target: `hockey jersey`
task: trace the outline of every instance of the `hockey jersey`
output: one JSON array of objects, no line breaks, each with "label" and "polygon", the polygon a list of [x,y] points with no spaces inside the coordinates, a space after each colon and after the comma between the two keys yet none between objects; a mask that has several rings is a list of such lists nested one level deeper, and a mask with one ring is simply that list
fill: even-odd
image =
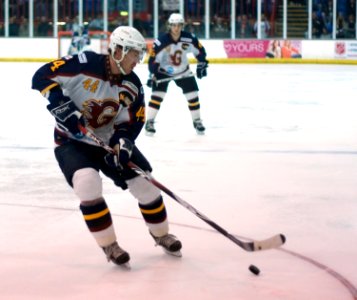
[{"label": "hockey jersey", "polygon": [[191,52],[198,62],[206,62],[206,51],[195,35],[185,31],[181,31],[181,35],[178,41],[174,41],[169,33],[166,33],[158,39],[154,41],[152,50],[151,48],[148,64],[149,64],[149,71],[154,74],[161,73],[166,75],[173,76],[183,73],[189,69],[189,58],[188,56]]},{"label": "hockey jersey", "polygon": [[[43,96],[49,99],[51,106],[51,101],[62,101],[53,96],[54,94],[60,97],[67,96],[73,101],[78,110],[82,113],[87,127],[91,129],[95,134],[108,144],[113,146],[121,136],[129,139],[134,142],[141,130],[145,121],[145,104],[143,87],[137,75],[133,72],[127,75],[116,75],[111,73],[109,56],[90,52],[83,52],[77,55],[64,57],[60,59],[46,64],[36,71],[32,80],[32,88],[41,92]],[[60,144],[67,139],[78,139],[69,132],[62,130],[56,125],[55,134],[55,143]],[[85,137],[77,140],[95,145],[90,139]],[[49,93],[53,93],[51,98]]]}]

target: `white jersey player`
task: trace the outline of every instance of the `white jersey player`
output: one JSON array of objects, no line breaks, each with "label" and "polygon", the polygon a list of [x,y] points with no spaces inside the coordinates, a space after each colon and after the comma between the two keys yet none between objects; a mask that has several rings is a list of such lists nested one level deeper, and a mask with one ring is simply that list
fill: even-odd
[{"label": "white jersey player", "polygon": [[84,51],[93,51],[90,45],[91,43],[91,41],[87,31],[83,31],[82,35],[78,34],[80,33],[76,31],[72,33],[74,34],[73,35],[71,41],[70,46],[68,50],[68,55],[72,55],[77,54]]},{"label": "white jersey player", "polygon": [[149,67],[150,77],[147,84],[152,88],[152,94],[148,106],[146,128],[147,133],[152,134],[156,132],[154,125],[155,119],[166,94],[170,80],[172,80],[180,87],[188,103],[188,107],[192,117],[193,125],[198,134],[204,134],[205,128],[202,123],[200,112],[200,105],[198,91],[198,86],[194,75],[190,70],[188,54],[192,53],[197,60],[196,76],[200,79],[207,76],[208,61],[206,59],[206,51],[197,38],[197,37],[190,33],[182,30],[184,25],[184,19],[182,15],[177,13],[172,13],[168,20],[170,30],[155,41],[149,59]]},{"label": "white jersey player", "polygon": [[[153,171],[148,161],[135,145],[135,141],[144,125],[145,119],[145,107],[143,87],[138,76],[132,71],[142,58],[146,50],[146,41],[136,29],[126,26],[121,26],[114,30],[110,37],[109,54],[105,55],[92,52],[83,52],[78,55],[65,57],[43,65],[33,76],[32,87],[42,93],[49,101],[47,108],[56,120],[55,137],[55,155],[59,165],[68,183],[80,200],[80,208],[87,226],[97,243],[104,251],[108,260],[120,265],[127,264],[130,258],[129,254],[118,245],[110,211],[103,196],[100,172],[113,180],[114,184],[129,191],[137,200],[142,215],[155,242],[171,254],[179,255],[182,244],[176,237],[170,234],[166,210],[160,190],[127,166],[129,160],[147,172]],[[110,154],[104,149],[85,136],[83,126],[91,131],[115,150],[115,154]]]}]

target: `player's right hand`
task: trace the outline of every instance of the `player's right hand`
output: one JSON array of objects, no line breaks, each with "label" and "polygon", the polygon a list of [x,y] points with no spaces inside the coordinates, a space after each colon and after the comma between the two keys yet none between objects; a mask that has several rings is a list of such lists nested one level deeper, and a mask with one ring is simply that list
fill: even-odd
[{"label": "player's right hand", "polygon": [[150,74],[150,75],[147,81],[147,86],[151,88],[152,88],[156,81],[156,78],[154,74]]},{"label": "player's right hand", "polygon": [[129,139],[125,138],[119,138],[119,143],[114,146],[115,154],[109,153],[104,157],[106,163],[110,166],[119,170],[119,171],[123,170],[123,166],[124,166],[129,162],[132,152],[134,146],[132,142]]}]

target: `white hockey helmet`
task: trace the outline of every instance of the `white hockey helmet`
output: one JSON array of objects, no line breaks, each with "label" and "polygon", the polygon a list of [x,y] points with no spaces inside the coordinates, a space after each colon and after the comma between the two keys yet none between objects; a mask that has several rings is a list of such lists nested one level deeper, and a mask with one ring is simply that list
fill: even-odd
[{"label": "white hockey helmet", "polygon": [[179,13],[172,13],[169,18],[168,21],[169,25],[177,24],[181,24],[184,25],[185,21],[184,22],[184,17]]},{"label": "white hockey helmet", "polygon": [[[118,66],[121,70],[120,63],[124,58],[127,53],[131,50],[137,50],[140,54],[140,61],[144,57],[147,48],[145,39],[140,32],[136,29],[132,27],[128,26],[119,26],[111,33],[110,38],[109,48],[111,52],[111,55],[116,62]],[[120,60],[115,60],[114,55],[115,51],[118,46],[122,48],[123,54]]]},{"label": "white hockey helmet", "polygon": [[110,37],[110,42],[109,47],[113,54],[117,46],[121,46],[125,54],[132,49],[139,51],[143,56],[146,51],[146,42],[144,38],[140,32],[136,29],[132,27],[128,26],[118,26],[112,33]]}]

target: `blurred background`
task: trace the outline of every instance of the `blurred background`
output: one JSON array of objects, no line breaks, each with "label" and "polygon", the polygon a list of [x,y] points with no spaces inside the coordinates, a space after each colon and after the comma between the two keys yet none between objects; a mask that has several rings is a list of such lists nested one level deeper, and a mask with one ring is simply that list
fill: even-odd
[{"label": "blurred background", "polygon": [[356,0],[207,0],[156,0],[150,1],[136,0],[0,0],[0,37],[57,37],[60,31],[76,31],[78,27],[85,27],[93,31],[111,31],[119,25],[126,25],[135,26],[147,38],[156,38],[161,32],[166,31],[166,22],[171,12],[179,12],[184,15],[186,23],[186,30],[193,32],[200,38],[209,39],[264,39],[268,38],[331,39],[356,39]]}]

